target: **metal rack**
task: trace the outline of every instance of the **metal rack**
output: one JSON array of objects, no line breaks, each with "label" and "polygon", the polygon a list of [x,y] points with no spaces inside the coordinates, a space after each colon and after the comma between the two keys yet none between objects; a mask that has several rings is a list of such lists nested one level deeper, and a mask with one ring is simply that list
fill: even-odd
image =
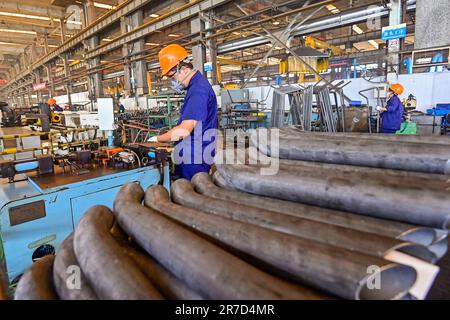
[{"label": "metal rack", "polygon": [[222,118],[228,118],[228,124],[223,126],[224,129],[241,129],[246,130],[263,126],[265,123],[267,117],[259,114],[263,111],[261,107],[262,103],[258,100],[247,100],[243,101],[233,101],[230,107],[227,112],[222,114]]},{"label": "metal rack", "polygon": [[[304,87],[299,85],[282,87],[274,89],[274,95],[272,107],[272,127],[282,127],[290,122],[306,131],[320,131],[335,132],[342,131],[345,127],[344,113],[345,101],[342,88],[349,83],[340,82],[334,85],[324,85],[320,86],[317,84],[313,86]],[[289,111],[285,109],[287,95],[289,102]],[[313,114],[317,114],[317,120],[313,120]]]},{"label": "metal rack", "polygon": [[[178,115],[174,111],[181,109],[181,104],[184,100],[184,96],[166,95],[159,95],[155,96],[147,96],[147,102],[148,120],[152,119],[157,120],[164,119],[165,124],[169,130],[176,124]],[[149,104],[150,100],[156,100],[157,105],[156,110],[149,109]],[[151,122],[149,121],[149,127]]]}]

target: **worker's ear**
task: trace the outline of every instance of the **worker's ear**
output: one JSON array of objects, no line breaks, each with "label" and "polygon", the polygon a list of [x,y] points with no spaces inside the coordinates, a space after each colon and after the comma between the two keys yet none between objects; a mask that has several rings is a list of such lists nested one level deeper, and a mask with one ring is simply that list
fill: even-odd
[{"label": "worker's ear", "polygon": [[180,78],[182,79],[186,76],[189,71],[189,69],[187,67],[183,66],[182,66],[179,71]]}]

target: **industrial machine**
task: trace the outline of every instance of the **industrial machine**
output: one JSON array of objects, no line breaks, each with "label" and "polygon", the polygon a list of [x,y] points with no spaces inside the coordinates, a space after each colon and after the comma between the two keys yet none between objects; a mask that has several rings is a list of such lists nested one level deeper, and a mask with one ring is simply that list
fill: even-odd
[{"label": "industrial machine", "polygon": [[30,158],[17,160],[13,159],[0,160],[0,262],[6,269],[9,282],[14,283],[23,272],[37,259],[55,252],[63,241],[74,229],[87,209],[94,205],[104,205],[112,208],[113,200],[122,185],[129,182],[138,182],[145,189],[151,185],[162,184],[168,189],[170,183],[166,147],[162,148],[157,144],[136,144],[119,147],[106,147],[98,146],[92,149],[88,146],[82,149],[75,149],[65,154],[43,154]]}]

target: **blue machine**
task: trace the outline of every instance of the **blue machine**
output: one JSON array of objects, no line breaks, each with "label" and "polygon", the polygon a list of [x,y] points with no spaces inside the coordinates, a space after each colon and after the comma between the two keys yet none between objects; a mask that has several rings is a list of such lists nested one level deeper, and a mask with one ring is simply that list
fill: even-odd
[{"label": "blue machine", "polygon": [[111,208],[116,195],[122,185],[129,182],[138,182],[145,189],[152,185],[160,183],[162,170],[164,186],[169,189],[170,184],[168,164],[161,170],[156,165],[133,169],[118,169],[98,167],[86,175],[54,174],[38,177],[32,177],[26,174],[17,175],[18,181],[9,184],[7,179],[0,179],[0,263],[4,263],[10,283],[32,265],[33,260],[58,249],[63,240],[72,232],[88,208],[95,205],[104,205]]}]

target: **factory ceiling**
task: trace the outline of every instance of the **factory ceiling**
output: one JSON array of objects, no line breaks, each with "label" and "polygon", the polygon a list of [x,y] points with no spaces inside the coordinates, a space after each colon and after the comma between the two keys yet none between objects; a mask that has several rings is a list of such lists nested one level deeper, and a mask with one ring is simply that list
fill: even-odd
[{"label": "factory ceiling", "polygon": [[[0,79],[7,81],[24,66],[28,66],[36,60],[54,50],[89,24],[116,8],[126,0],[22,0],[18,1],[0,0]],[[219,25],[232,20],[238,20],[232,26],[234,28],[295,9],[303,5],[321,2],[320,0],[299,1],[279,0],[233,0],[215,9],[214,18],[215,24]],[[180,44],[189,43],[190,39],[184,39],[182,37],[191,33],[191,25],[189,21],[184,21],[146,36],[146,46],[148,50],[154,46],[154,52],[150,52],[148,60],[153,61],[159,48],[155,44],[165,43],[169,39],[176,41],[180,37]],[[336,15],[351,9],[371,5],[382,5],[387,1],[365,0],[338,0],[314,14],[314,19]],[[193,1],[187,0],[168,0],[166,1],[150,1],[145,9],[144,23],[159,17]],[[315,33],[314,36],[326,41],[331,39],[369,32],[366,22],[353,26],[345,26]],[[253,25],[252,27],[229,33],[217,38],[218,45],[252,36],[262,31],[261,26]],[[100,38],[100,44],[105,44],[120,35],[120,24],[117,23],[104,31]],[[358,51],[365,51],[377,49],[382,42],[377,40],[352,43],[352,49]],[[292,16],[272,21],[270,28],[274,30],[282,28],[288,25]],[[114,60],[120,57],[121,49],[110,52],[102,56],[102,61]],[[230,26],[225,26],[214,31],[219,32],[227,30]],[[236,58],[236,52],[225,56],[227,58]],[[252,17],[245,17],[258,12],[263,12]],[[82,59],[76,55],[71,59]],[[237,55],[243,56],[242,49]],[[81,8],[81,13],[74,9]]]}]

